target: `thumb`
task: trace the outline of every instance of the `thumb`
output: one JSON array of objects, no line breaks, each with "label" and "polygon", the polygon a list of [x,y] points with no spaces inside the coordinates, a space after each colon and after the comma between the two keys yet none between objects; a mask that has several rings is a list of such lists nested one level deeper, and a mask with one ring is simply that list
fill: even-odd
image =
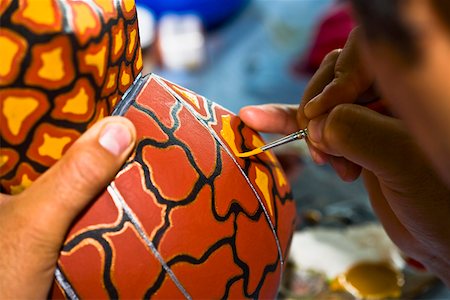
[{"label": "thumb", "polygon": [[20,195],[20,208],[24,214],[35,216],[33,222],[38,231],[48,237],[49,243],[58,249],[71,223],[93,198],[97,196],[114,177],[129,155],[135,144],[136,135],[134,126],[128,119],[121,117],[108,117],[97,123],[81,136],[58,162],[45,173],[29,188]]},{"label": "thumb", "polygon": [[418,151],[416,151],[417,147],[414,142],[410,137],[402,122],[396,119],[382,115],[367,108],[358,105],[350,104],[340,104],[331,110],[328,114],[322,115],[310,121],[308,126],[309,134],[309,141],[320,150],[326,153],[334,156],[343,157],[350,161],[355,163],[379,176],[387,179],[397,174],[403,167],[403,172],[410,165],[412,157],[417,158]]}]

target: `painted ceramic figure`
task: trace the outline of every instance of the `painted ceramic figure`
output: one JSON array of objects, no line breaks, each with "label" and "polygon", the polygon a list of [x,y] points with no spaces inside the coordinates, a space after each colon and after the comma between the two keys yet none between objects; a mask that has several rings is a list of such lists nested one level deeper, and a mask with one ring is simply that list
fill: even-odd
[{"label": "painted ceramic figure", "polygon": [[134,3],[127,1],[48,1],[43,2],[1,1],[2,26],[0,32],[1,43],[9,47],[0,49],[1,56],[6,58],[0,66],[1,132],[1,183],[3,192],[18,193],[55,162],[81,133],[91,124],[114,109],[112,114],[126,116],[136,125],[138,139],[136,149],[115,179],[71,228],[61,252],[51,296],[57,298],[274,298],[277,294],[295,222],[295,206],[287,180],[278,162],[270,151],[248,159],[237,158],[236,154],[263,145],[259,135],[244,125],[237,116],[205,98],[154,75],[140,76],[141,62]]}]

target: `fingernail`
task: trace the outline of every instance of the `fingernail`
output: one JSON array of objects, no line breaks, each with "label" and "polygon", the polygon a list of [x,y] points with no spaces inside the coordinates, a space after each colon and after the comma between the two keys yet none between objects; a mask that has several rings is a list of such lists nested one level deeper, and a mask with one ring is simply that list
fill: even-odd
[{"label": "fingernail", "polygon": [[319,143],[322,141],[322,135],[326,119],[326,117],[320,117],[313,119],[309,122],[308,127],[308,136],[310,140],[314,142]]},{"label": "fingernail", "polygon": [[102,147],[114,155],[118,156],[122,154],[129,146],[132,140],[132,136],[130,130],[124,124],[118,123],[111,123],[106,126],[101,133],[99,138],[99,142]]}]

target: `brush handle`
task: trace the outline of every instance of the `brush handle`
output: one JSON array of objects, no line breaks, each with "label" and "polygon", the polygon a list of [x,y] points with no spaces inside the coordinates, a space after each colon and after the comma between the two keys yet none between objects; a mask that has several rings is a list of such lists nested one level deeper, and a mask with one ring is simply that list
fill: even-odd
[{"label": "brush handle", "polygon": [[272,148],[277,147],[284,144],[289,143],[293,141],[306,138],[308,134],[308,132],[307,128],[305,128],[279,139],[265,145],[261,147],[261,150],[264,151],[268,150]]}]

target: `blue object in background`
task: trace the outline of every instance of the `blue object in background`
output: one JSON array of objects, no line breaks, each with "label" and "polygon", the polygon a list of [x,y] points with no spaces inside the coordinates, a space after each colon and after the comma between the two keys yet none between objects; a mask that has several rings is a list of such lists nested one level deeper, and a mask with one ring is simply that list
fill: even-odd
[{"label": "blue object in background", "polygon": [[202,20],[206,28],[211,28],[216,27],[230,18],[242,9],[250,0],[136,0],[136,3],[146,6],[154,12],[158,18],[167,13],[174,13],[183,14],[192,13],[198,15]]}]

